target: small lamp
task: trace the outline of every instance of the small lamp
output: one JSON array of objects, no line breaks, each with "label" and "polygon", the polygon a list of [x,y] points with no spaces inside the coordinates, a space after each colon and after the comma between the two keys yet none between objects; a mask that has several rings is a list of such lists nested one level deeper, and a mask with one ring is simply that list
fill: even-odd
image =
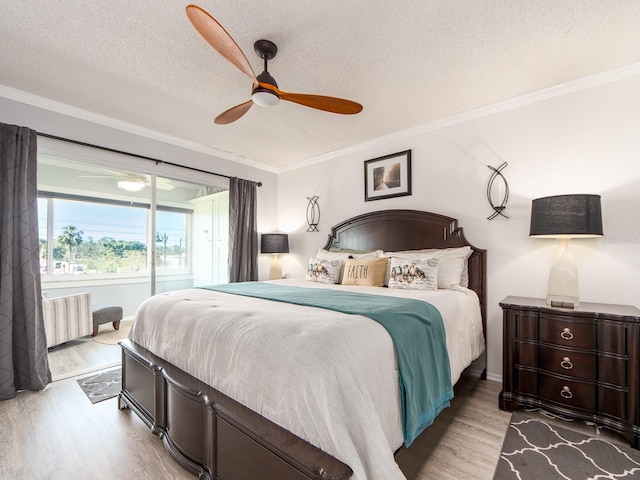
[{"label": "small lamp", "polygon": [[273,256],[270,271],[270,280],[282,279],[282,271],[277,254],[284,253],[289,253],[288,234],[281,234],[275,233],[273,234],[261,234],[261,253],[271,253]]},{"label": "small lamp", "polygon": [[569,240],[573,238],[587,238],[603,236],[601,205],[601,199],[599,195],[582,194],[573,194],[546,197],[533,200],[531,213],[530,236],[541,238],[557,238],[560,243],[560,251],[550,271],[547,298],[547,305],[565,308],[575,308],[579,306],[578,285],[578,272],[576,260],[569,250]]}]

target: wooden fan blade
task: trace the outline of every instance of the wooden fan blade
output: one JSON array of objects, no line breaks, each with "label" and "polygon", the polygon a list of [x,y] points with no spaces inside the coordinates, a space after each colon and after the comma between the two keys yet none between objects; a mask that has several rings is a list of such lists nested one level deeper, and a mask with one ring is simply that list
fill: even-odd
[{"label": "wooden fan blade", "polygon": [[227,110],[216,117],[214,123],[222,125],[231,123],[243,116],[251,107],[254,101],[250,100],[246,102],[235,106]]},{"label": "wooden fan blade", "polygon": [[289,101],[313,108],[329,112],[341,114],[356,114],[362,111],[363,107],[358,103],[348,100],[340,98],[317,95],[291,93],[285,92],[275,89],[281,99]]},{"label": "wooden fan blade", "polygon": [[237,44],[220,23],[207,12],[197,5],[190,4],[186,8],[187,17],[191,22],[194,27],[207,42],[221,55],[248,76],[257,85],[258,81],[245,55]]}]

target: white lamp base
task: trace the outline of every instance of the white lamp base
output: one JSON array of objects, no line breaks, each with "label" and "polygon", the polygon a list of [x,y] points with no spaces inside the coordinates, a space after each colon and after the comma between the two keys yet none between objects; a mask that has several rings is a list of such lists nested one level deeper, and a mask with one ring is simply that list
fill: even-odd
[{"label": "white lamp base", "polygon": [[573,309],[579,306],[578,285],[578,271],[576,259],[571,253],[569,249],[569,238],[562,238],[558,240],[560,244],[560,250],[550,271],[546,301],[548,306]]},{"label": "white lamp base", "polygon": [[281,266],[279,260],[279,256],[276,252],[276,254],[272,254],[272,261],[270,269],[270,280],[277,280],[282,279],[282,271]]}]

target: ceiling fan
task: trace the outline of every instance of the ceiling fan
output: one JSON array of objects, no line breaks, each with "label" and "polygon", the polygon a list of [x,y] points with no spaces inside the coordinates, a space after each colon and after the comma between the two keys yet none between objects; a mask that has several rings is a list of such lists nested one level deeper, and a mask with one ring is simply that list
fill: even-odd
[{"label": "ceiling fan", "polygon": [[268,72],[266,63],[277,55],[277,46],[269,40],[259,40],[255,42],[254,49],[257,55],[264,60],[264,71],[256,76],[243,52],[233,39],[216,19],[199,6],[191,4],[186,7],[187,17],[203,38],[221,55],[239,69],[253,81],[251,99],[233,107],[218,115],[215,119],[215,124],[228,124],[240,118],[251,108],[254,103],[264,107],[276,106],[280,100],[285,100],[309,107],[329,112],[341,114],[357,114],[363,109],[362,105],[342,98],[285,92],[279,89],[275,80]]}]

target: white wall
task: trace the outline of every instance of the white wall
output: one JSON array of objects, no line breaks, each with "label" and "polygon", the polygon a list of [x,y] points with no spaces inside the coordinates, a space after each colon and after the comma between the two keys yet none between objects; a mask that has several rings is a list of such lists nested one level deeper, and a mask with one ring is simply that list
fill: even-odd
[{"label": "white wall", "polygon": [[[602,83],[593,81],[580,83],[536,94],[416,130],[352,148],[349,152],[280,173],[278,181],[278,230],[290,233],[291,254],[281,256],[282,270],[292,275],[303,275],[310,255],[325,244],[331,226],[353,216],[373,210],[406,208],[430,211],[457,218],[471,244],[488,250],[488,369],[490,378],[499,379],[502,373],[502,318],[498,303],[508,295],[545,297],[549,268],[556,249],[556,241],[528,238],[531,199],[549,195],[573,193],[601,194],[605,238],[573,241],[571,247],[580,268],[580,292],[582,301],[640,305],[640,218],[640,75]],[[413,195],[393,199],[364,202],[363,161],[407,149],[412,149]],[[510,188],[510,196],[505,213],[511,218],[486,220],[492,211],[486,199],[486,186],[491,173],[487,165],[498,166],[504,161],[509,162],[504,172]],[[306,197],[318,194],[321,211],[320,233],[306,233]]]}]

